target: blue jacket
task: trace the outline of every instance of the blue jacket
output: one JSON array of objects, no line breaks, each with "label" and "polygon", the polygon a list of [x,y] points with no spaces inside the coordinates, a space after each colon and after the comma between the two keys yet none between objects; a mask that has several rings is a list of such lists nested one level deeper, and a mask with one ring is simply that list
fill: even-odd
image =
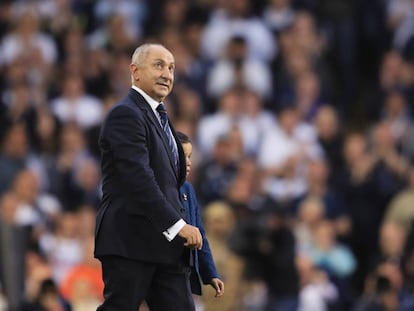
[{"label": "blue jacket", "polygon": [[190,279],[192,292],[198,295],[202,294],[200,278],[204,284],[210,284],[212,278],[218,278],[218,274],[214,263],[212,255],[201,218],[195,192],[193,187],[190,182],[185,182],[180,189],[182,204],[185,209],[187,223],[188,223],[199,228],[203,241],[203,245],[201,250],[194,250],[193,253],[194,263],[191,274]]}]

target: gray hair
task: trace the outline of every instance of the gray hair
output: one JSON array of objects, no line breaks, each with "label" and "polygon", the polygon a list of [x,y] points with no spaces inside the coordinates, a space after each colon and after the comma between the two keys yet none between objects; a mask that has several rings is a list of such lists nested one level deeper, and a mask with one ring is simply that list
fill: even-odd
[{"label": "gray hair", "polygon": [[135,49],[135,50],[132,56],[131,62],[139,67],[142,66],[149,53],[151,48],[156,47],[161,47],[165,49],[166,49],[163,45],[159,44],[148,43],[141,45]]}]

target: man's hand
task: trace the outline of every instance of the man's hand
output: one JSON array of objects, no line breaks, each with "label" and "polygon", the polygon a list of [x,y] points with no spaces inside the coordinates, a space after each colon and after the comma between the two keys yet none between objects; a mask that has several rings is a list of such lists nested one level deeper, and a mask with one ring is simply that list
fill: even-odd
[{"label": "man's hand", "polygon": [[177,234],[185,239],[186,239],[186,243],[184,245],[190,248],[202,249],[202,237],[200,232],[198,228],[194,226],[187,224],[181,229],[181,231]]},{"label": "man's hand", "polygon": [[218,278],[213,278],[210,283],[213,288],[214,288],[216,292],[215,297],[221,297],[224,293],[224,285],[223,281],[222,281]]}]

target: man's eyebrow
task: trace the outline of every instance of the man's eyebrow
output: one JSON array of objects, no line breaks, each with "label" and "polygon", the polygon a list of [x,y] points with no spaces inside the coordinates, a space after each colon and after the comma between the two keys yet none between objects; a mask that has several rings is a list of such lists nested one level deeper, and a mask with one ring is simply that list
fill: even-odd
[{"label": "man's eyebrow", "polygon": [[[159,58],[157,58],[152,61],[154,62],[161,62],[165,64],[166,64],[168,63],[164,60]],[[168,64],[170,65],[175,65],[175,62],[173,61]]]}]

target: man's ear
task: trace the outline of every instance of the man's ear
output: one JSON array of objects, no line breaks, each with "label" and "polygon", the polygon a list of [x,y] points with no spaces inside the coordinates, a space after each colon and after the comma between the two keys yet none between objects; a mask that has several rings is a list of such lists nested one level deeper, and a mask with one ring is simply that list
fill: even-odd
[{"label": "man's ear", "polygon": [[139,69],[137,65],[133,63],[130,65],[130,69],[131,75],[134,81],[139,81]]}]

